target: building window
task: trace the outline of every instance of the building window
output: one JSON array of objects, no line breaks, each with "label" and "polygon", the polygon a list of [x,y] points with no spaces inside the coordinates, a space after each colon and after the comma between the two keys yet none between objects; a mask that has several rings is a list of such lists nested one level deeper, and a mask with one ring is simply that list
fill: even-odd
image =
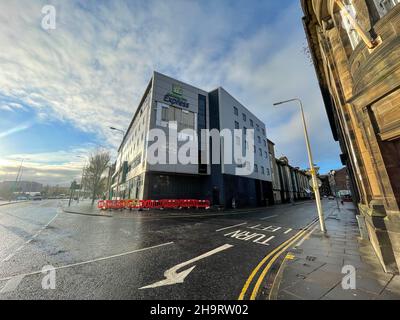
[{"label": "building window", "polygon": [[265,154],[265,158],[268,159],[268,153],[267,152],[263,153]]},{"label": "building window", "polygon": [[265,139],[264,142],[264,146],[267,147],[267,143]]},{"label": "building window", "polygon": [[258,139],[258,143],[261,144],[261,139],[259,135],[257,138]]},{"label": "building window", "polygon": [[258,124],[256,126],[256,130],[259,131],[260,131],[260,128]]},{"label": "building window", "polygon": [[263,175],[265,174],[265,170],[264,167],[261,167],[261,171]]},{"label": "building window", "polygon": [[398,4],[400,3],[400,0],[373,0],[373,1],[378,12],[380,17],[382,17],[384,16],[392,9]]},{"label": "building window", "polygon": [[[353,50],[355,49],[361,40],[361,39],[358,33],[355,29],[353,25],[350,21],[347,15],[344,10],[341,10],[340,13],[343,27],[345,29],[350,41]],[[356,20],[357,20],[357,13],[353,4],[353,0],[347,0],[346,7],[347,12]]]},{"label": "building window", "polygon": [[270,169],[268,167],[266,170],[268,176],[270,176]]},{"label": "building window", "polygon": [[240,145],[241,141],[240,137],[237,136],[235,137],[236,145]]},{"label": "building window", "polygon": [[262,132],[265,137],[265,129],[262,129]]},{"label": "building window", "polygon": [[250,126],[253,127],[254,127],[254,123],[252,119],[250,119]]},{"label": "building window", "polygon": [[263,155],[262,149],[260,147],[259,152],[260,157],[264,156]]},{"label": "building window", "polygon": [[254,166],[254,170],[257,174],[258,172],[258,166],[256,163]]},{"label": "building window", "polygon": [[233,107],[234,109],[234,115],[238,116],[238,108],[237,107]]},{"label": "building window", "polygon": [[245,127],[243,127],[243,132],[245,136],[247,132],[247,128]]},{"label": "building window", "polygon": [[256,153],[256,149],[257,150],[255,145],[254,147],[253,145],[254,149],[254,153]]},{"label": "building window", "polygon": [[239,129],[239,124],[236,120],[235,123],[235,129]]},{"label": "building window", "polygon": [[244,123],[245,122],[247,121],[247,117],[246,114],[243,113],[242,115]]}]

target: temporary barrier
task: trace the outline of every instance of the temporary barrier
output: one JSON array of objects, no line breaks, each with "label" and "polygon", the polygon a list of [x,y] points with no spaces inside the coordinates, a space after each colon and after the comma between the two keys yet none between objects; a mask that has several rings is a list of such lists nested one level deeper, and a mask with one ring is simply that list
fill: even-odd
[{"label": "temporary barrier", "polygon": [[106,210],[139,209],[182,209],[199,208],[210,209],[210,201],[206,200],[186,199],[165,199],[163,200],[102,200],[98,201],[98,208],[102,210]]}]

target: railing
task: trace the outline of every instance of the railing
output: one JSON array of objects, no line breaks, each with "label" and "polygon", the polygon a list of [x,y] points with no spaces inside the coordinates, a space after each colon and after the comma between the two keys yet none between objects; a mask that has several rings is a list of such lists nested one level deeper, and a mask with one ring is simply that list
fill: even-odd
[{"label": "railing", "polygon": [[200,208],[208,210],[210,207],[210,200],[184,199],[166,199],[164,200],[102,200],[98,201],[98,208],[102,210],[117,210],[130,209],[128,210],[137,209],[161,209],[159,210],[168,209],[187,209],[194,208],[198,209]]}]

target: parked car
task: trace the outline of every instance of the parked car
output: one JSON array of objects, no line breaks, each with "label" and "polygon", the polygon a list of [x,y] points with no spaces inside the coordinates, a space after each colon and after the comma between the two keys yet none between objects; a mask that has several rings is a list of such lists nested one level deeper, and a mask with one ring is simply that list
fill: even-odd
[{"label": "parked car", "polygon": [[29,199],[25,196],[18,196],[16,200],[19,201],[25,201]]},{"label": "parked car", "polygon": [[328,199],[331,200],[335,200],[335,197],[333,196],[329,196]]},{"label": "parked car", "polygon": [[41,201],[42,200],[42,196],[40,195],[36,195],[32,197],[32,200],[35,201]]}]

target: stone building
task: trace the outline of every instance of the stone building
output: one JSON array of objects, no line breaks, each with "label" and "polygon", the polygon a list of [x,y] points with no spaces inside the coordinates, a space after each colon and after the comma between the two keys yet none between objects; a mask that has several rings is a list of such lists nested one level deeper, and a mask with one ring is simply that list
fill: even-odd
[{"label": "stone building", "polygon": [[384,268],[388,272],[398,273],[400,264],[400,111],[400,0],[301,0],[305,16],[303,20],[312,57],[334,137],[340,144],[342,151],[342,161],[347,167],[354,192],[353,197],[359,204],[359,210],[366,223],[371,241]]},{"label": "stone building", "polygon": [[311,199],[311,193],[309,183],[309,177],[306,171],[296,167],[291,166],[287,157],[282,157],[278,160],[275,156],[275,145],[272,141],[268,139],[268,148],[271,171],[273,195],[274,204],[288,203],[300,200]]}]

